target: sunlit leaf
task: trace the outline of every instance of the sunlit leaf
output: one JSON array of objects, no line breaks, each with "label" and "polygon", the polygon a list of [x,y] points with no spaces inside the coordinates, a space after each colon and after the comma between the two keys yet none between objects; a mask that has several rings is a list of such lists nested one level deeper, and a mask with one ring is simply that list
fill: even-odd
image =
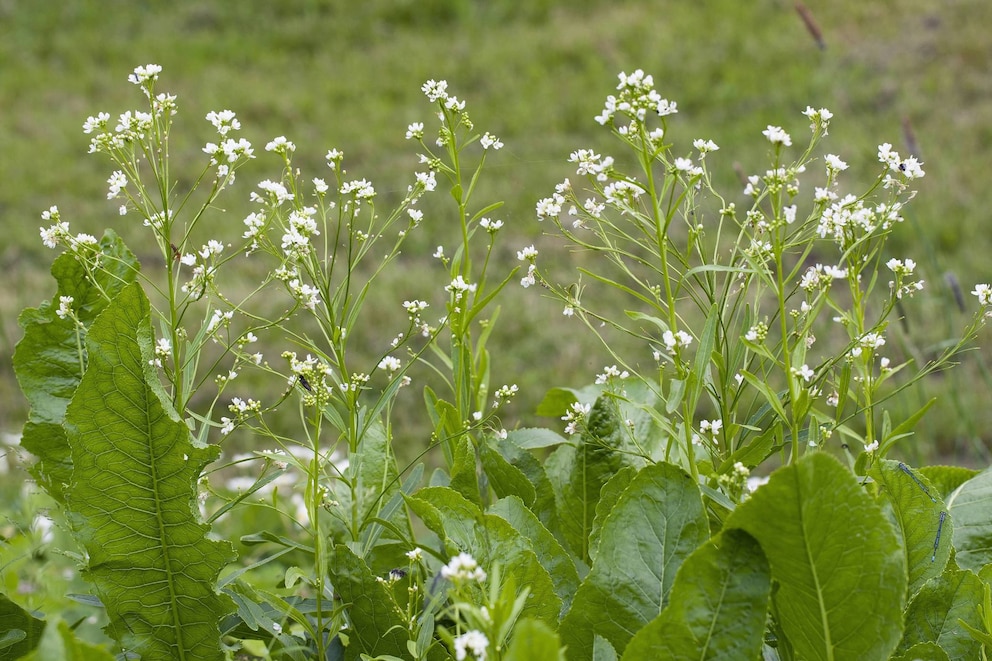
[{"label": "sunlit leaf", "polygon": [[197,482],[204,466],[217,455],[217,448],[192,444],[189,429],[172,407],[149,361],[153,354],[149,304],[140,287],[134,283],[123,290],[94,322],[87,337],[88,367],[67,410],[65,422],[73,469],[66,497],[71,526],[87,552],[89,563],[83,575],[92,583],[109,616],[108,632],[128,649],[148,658],[222,659],[217,621],[233,607],[214,590],[219,572],[234,556],[229,544],[207,539],[209,528],[196,517]]}]

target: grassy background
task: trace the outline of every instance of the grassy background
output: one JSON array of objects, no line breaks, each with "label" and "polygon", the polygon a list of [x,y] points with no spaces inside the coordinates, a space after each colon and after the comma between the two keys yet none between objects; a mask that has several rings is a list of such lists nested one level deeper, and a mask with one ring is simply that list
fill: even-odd
[{"label": "grassy background", "polygon": [[[19,310],[52,295],[46,270],[53,256],[39,244],[40,211],[56,203],[75,230],[98,234],[111,225],[135,243],[141,227],[124,227],[105,194],[108,163],[85,153],[88,141],[79,128],[87,115],[136,107],[141,99],[124,79],[134,66],[155,61],[166,68],[159,89],[180,94],[175,172],[198,172],[202,143],[213,138],[203,115],[226,107],[236,111],[258,154],[266,141],[283,133],[298,144],[296,164],[317,177],[328,147],[344,149],[350,174],[373,179],[386,199],[404,189],[416,158],[403,136],[407,123],[429,118],[419,87],[427,78],[446,78],[453,93],[466,100],[477,127],[498,134],[507,146],[492,159],[480,202],[502,199],[513,248],[539,241],[543,260],[568,269],[574,258],[545,238],[534,219],[533,204],[571,171],[564,160],[573,148],[611,145],[593,120],[619,72],[642,68],[653,75],[662,94],[679,103],[675,140],[687,147],[693,137],[713,138],[723,149],[710,160],[725,191],[738,189],[735,158],[747,173],[765,170],[764,125],[781,124],[801,142],[809,122],[799,114],[808,104],[835,112],[826,148],[849,161],[852,186],[875,169],[875,145],[888,141],[906,153],[909,124],[928,173],[892,245],[893,256],[912,256],[925,267],[931,295],[907,312],[927,343],[945,338],[964,322],[945,285],[945,273],[953,272],[966,290],[989,276],[987,151],[992,138],[992,44],[984,27],[992,23],[992,4],[984,0],[878,0],[808,0],[828,47],[819,50],[789,1],[773,0],[628,1],[370,0],[360,3],[324,0],[52,1],[8,0],[0,1],[0,221],[3,231],[0,259],[5,284],[0,295],[0,430],[17,431],[27,413],[10,368]],[[603,365],[602,352],[533,292],[516,291],[505,303],[496,339],[494,383],[517,382],[525,390],[514,413],[525,418],[548,386],[586,384]],[[947,395],[920,427],[923,456],[954,453],[957,461],[978,461],[981,442],[992,429],[982,354],[973,353],[966,369],[932,379],[900,406],[908,407],[937,392]],[[436,243],[452,239],[453,222],[448,210],[427,217],[437,226],[409,245],[396,287],[439,277],[429,257]],[[216,216],[218,234],[239,235],[250,185],[278,172],[274,159],[260,158],[239,175],[239,184],[224,200],[230,213]]]}]

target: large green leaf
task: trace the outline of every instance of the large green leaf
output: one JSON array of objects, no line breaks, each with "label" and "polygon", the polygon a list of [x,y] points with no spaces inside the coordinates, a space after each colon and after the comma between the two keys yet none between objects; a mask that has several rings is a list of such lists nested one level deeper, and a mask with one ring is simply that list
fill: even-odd
[{"label": "large green leaf", "polygon": [[662,613],[638,632],[626,647],[623,657],[624,661],[636,661],[640,659],[757,659],[760,653],[771,587],[770,568],[758,542],[741,530],[731,528],[702,545],[685,560],[678,572],[671,592],[669,604]]},{"label": "large green leaf", "polygon": [[511,496],[498,501],[489,508],[489,512],[504,519],[529,542],[539,561],[548,573],[554,584],[556,593],[562,602],[562,614],[568,610],[579,584],[579,577],[571,558],[555,537],[549,532],[519,498]]},{"label": "large green leaf", "polygon": [[334,590],[344,603],[351,625],[349,632],[349,642],[345,654],[346,659],[358,659],[362,653],[374,656],[385,654],[405,657],[407,636],[404,618],[388,588],[376,578],[362,560],[344,545],[338,545],[333,548],[329,563],[329,571]]},{"label": "large green leaf", "polygon": [[952,524],[939,493],[924,477],[915,473],[913,469],[899,462],[884,460],[876,462],[869,473],[877,482],[891,505],[897,531],[903,537],[909,580],[909,594],[914,594],[929,579],[940,575],[947,564],[951,552]]},{"label": "large green leaf", "polygon": [[531,452],[515,445],[511,438],[498,441],[498,450],[507,462],[522,472],[535,488],[535,499],[530,508],[545,526],[553,533],[557,535],[560,530],[557,509],[555,490],[548,476],[544,466]]},{"label": "large green leaf", "polygon": [[9,599],[4,595],[0,593],[0,661],[5,661],[17,659],[28,653],[38,645],[45,627],[45,621],[36,617]]},{"label": "large green leaf", "polygon": [[[99,245],[104,270],[95,271],[93,281],[72,253],[63,253],[53,263],[51,273],[58,283],[55,296],[38,307],[25,309],[18,319],[25,336],[18,342],[13,359],[14,370],[21,388],[32,408],[22,434],[21,445],[38,458],[31,472],[48,494],[60,502],[64,502],[63,487],[69,482],[71,470],[70,451],[62,424],[67,406],[81,379],[85,366],[84,340],[88,328],[113,297],[126,285],[136,278],[138,267],[137,261],[117,235],[108,230]],[[78,328],[70,318],[60,319],[56,314],[61,296],[70,296],[74,299],[73,308],[82,326]]]},{"label": "large green leaf", "polygon": [[577,437],[577,445],[561,445],[552,455],[546,466],[548,476],[555,488],[559,521],[564,539],[571,550],[584,562],[590,562],[589,540],[602,487],[624,464],[624,456],[619,450],[622,440],[621,424],[612,408],[609,398],[600,397],[593,406],[588,416],[586,429]]},{"label": "large green leaf", "polygon": [[959,620],[976,629],[985,630],[978,608],[984,596],[983,584],[976,574],[967,570],[959,570],[948,568],[943,575],[926,583],[910,604],[905,615],[905,631],[898,651],[902,652],[919,643],[936,643],[952,659],[981,659],[981,646],[961,624]]},{"label": "large green leaf", "polygon": [[517,586],[528,587],[529,594],[521,615],[540,619],[550,624],[558,623],[562,603],[555,591],[554,582],[535,554],[532,543],[503,518],[495,514],[484,514],[476,505],[454,490],[446,487],[427,487],[407,499],[409,506],[426,525],[444,540],[449,551],[463,551],[471,554],[483,569],[490,572],[494,563],[500,563],[503,576],[512,576]]},{"label": "large green leaf", "polygon": [[964,483],[977,475],[980,471],[958,466],[934,465],[920,467],[917,472],[923,475],[934,485],[945,502],[952,492]]},{"label": "large green leaf", "polygon": [[637,631],[659,614],[667,602],[676,574],[684,559],[709,537],[708,524],[699,489],[690,476],[674,465],[660,463],[643,468],[633,479],[603,523],[596,559],[574,598],[572,607],[560,627],[561,640],[568,646],[569,661],[593,659],[595,636],[603,636],[620,654]]},{"label": "large green leaf", "polygon": [[895,649],[900,637],[907,586],[906,561],[897,536],[881,507],[865,493],[853,475],[830,455],[815,452],[794,465],[780,469],[728,518],[724,528],[742,528],[759,541],[770,564],[772,576],[779,586],[773,597],[782,629],[800,658],[811,660],[884,659]]},{"label": "large green leaf", "polygon": [[986,469],[957,488],[947,500],[950,514],[956,523],[952,540],[955,551],[955,561],[960,567],[977,571],[987,564],[992,563],[992,484],[992,469]]},{"label": "large green leaf", "polygon": [[934,643],[919,643],[911,647],[901,654],[893,656],[890,661],[950,661],[947,653]]},{"label": "large green leaf", "polygon": [[109,615],[108,633],[144,659],[220,659],[218,620],[231,609],[229,600],[214,591],[218,573],[234,556],[229,544],[207,539],[208,529],[196,516],[197,481],[205,465],[217,455],[217,448],[193,445],[189,430],[169,402],[150,362],[153,354],[149,304],[139,285],[133,283],[122,291],[93,324],[87,337],[88,367],[67,410],[65,422],[73,469],[66,496],[69,519],[89,558],[84,576],[92,582]]}]

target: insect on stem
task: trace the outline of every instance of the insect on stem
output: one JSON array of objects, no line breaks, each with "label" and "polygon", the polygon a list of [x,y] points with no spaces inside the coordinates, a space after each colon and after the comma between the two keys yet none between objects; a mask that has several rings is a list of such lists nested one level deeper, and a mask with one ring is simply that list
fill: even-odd
[{"label": "insect on stem", "polygon": [[909,476],[930,499],[934,503],[938,502],[936,498],[932,495],[922,481],[903,463],[899,462],[898,467]]}]

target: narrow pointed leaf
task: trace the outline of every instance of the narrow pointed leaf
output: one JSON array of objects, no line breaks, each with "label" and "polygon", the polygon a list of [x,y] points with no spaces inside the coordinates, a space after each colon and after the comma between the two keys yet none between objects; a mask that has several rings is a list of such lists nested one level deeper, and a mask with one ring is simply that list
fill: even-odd
[{"label": "narrow pointed leaf", "polygon": [[880,507],[866,494],[853,475],[835,459],[823,453],[815,453],[772,474],[771,479],[733,512],[724,528],[743,528],[761,544],[779,588],[773,597],[781,628],[800,657],[813,661],[823,660],[887,658],[899,642],[907,585],[905,557],[895,532]]},{"label": "narrow pointed leaf", "polygon": [[992,563],[992,489],[992,469],[987,469],[962,484],[947,500],[950,514],[955,522],[953,545],[955,549],[955,560],[959,567],[977,571],[987,564]]},{"label": "narrow pointed leaf", "polygon": [[92,325],[87,340],[89,365],[66,412],[67,436],[71,450],[72,478],[66,493],[69,519],[79,540],[87,550],[89,563],[84,576],[91,581],[109,616],[108,632],[126,648],[148,659],[224,659],[219,643],[218,620],[231,609],[229,600],[218,595],[214,588],[220,570],[234,557],[230,545],[207,539],[208,528],[196,516],[197,481],[204,466],[217,455],[217,449],[193,445],[189,430],[171,406],[149,362],[153,354],[149,304],[138,284],[132,284],[121,292]]},{"label": "narrow pointed leaf", "polygon": [[671,593],[669,606],[636,634],[626,648],[623,657],[624,661],[652,658],[713,660],[732,659],[756,659],[760,653],[771,587],[771,578],[768,563],[757,541],[741,530],[731,528],[702,545],[685,560],[678,572]]},{"label": "narrow pointed leaf", "polygon": [[637,631],[659,614],[667,602],[676,574],[684,559],[709,537],[708,524],[699,489],[688,474],[673,465],[659,463],[642,469],[623,492],[603,524],[596,560],[575,596],[572,607],[559,628],[570,661],[591,660],[593,656],[595,637],[602,636],[620,654]]},{"label": "narrow pointed leaf", "polygon": [[504,661],[565,661],[565,653],[560,649],[558,634],[542,621],[528,618],[524,618],[515,625],[512,638],[506,652],[503,657]]},{"label": "narrow pointed leaf", "polygon": [[927,580],[941,574],[950,557],[953,526],[951,519],[946,513],[943,501],[934,486],[911,468],[899,462],[884,460],[875,463],[870,472],[891,504],[897,531],[903,537],[909,580],[909,595],[914,594]]},{"label": "narrow pointed leaf", "polygon": [[496,502],[489,508],[489,512],[503,518],[529,542],[538,559],[553,581],[556,593],[562,602],[562,614],[568,610],[579,584],[579,578],[575,566],[567,552],[549,531],[541,523],[531,510],[526,508],[523,502],[515,497],[507,497]]},{"label": "narrow pointed leaf", "polygon": [[898,651],[902,652],[919,643],[935,643],[952,659],[980,659],[982,645],[961,625],[961,621],[974,628],[985,630],[977,607],[984,597],[984,587],[977,575],[967,570],[949,569],[941,576],[926,583],[910,604],[905,615],[905,631]]}]

